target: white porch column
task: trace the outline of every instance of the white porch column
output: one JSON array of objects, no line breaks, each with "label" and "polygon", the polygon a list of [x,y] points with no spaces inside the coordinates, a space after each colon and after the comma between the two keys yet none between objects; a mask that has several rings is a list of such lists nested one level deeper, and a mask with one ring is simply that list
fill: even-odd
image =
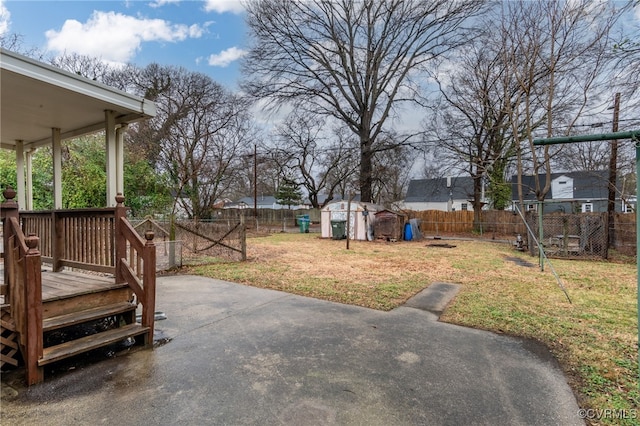
[{"label": "white porch column", "polygon": [[54,200],[54,209],[62,209],[62,168],[61,145],[61,133],[59,128],[52,128],[52,140],[53,162],[53,182],[54,186],[53,190]]},{"label": "white porch column", "polygon": [[20,210],[24,210],[26,207],[26,199],[25,180],[24,157],[24,144],[22,140],[17,140],[15,149],[16,153],[16,167],[17,189],[16,187],[18,205]]},{"label": "white porch column", "polygon": [[106,206],[108,207],[112,207],[116,205],[115,198],[117,191],[117,147],[116,140],[115,117],[115,112],[108,110],[105,113],[105,132],[106,154]]},{"label": "white porch column", "polygon": [[25,210],[33,210],[33,155],[34,151],[31,149],[25,153],[26,155],[25,159],[26,167],[26,201]]},{"label": "white porch column", "polygon": [[117,145],[116,156],[117,167],[116,182],[117,182],[116,187],[117,193],[122,193],[124,196],[124,135],[128,126],[122,125],[116,129],[116,141]]}]

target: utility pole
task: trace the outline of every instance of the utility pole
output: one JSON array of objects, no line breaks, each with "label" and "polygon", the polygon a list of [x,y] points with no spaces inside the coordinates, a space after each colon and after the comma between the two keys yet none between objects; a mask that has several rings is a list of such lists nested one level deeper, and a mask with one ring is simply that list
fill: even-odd
[{"label": "utility pole", "polygon": [[[615,247],[615,204],[616,194],[617,172],[617,160],[618,140],[613,138],[610,142],[611,151],[610,155],[609,170],[607,217],[608,224],[607,229],[607,242],[605,254],[605,257],[608,258],[608,249]],[[612,132],[614,133],[618,132],[620,101],[620,93],[616,92],[614,99]]]}]

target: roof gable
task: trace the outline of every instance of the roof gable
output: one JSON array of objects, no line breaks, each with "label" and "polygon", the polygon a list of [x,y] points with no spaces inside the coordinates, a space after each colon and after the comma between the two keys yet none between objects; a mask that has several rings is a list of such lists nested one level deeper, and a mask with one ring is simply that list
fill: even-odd
[{"label": "roof gable", "polygon": [[551,190],[554,199],[574,199],[574,179],[564,174],[552,180],[551,185]]},{"label": "roof gable", "polygon": [[446,178],[425,179],[410,180],[405,202],[446,202],[451,199],[458,200],[470,200],[473,196],[473,179],[470,177],[452,177]]},{"label": "roof gable", "polygon": [[[606,199],[608,196],[608,185],[609,173],[606,169],[596,171],[582,171],[558,173],[552,173],[551,177],[552,182],[559,181],[562,177],[573,180],[573,199]],[[524,200],[535,200],[535,181],[534,176],[530,175],[522,176],[522,189]],[[517,175],[511,177],[512,193],[512,200],[518,200],[518,192]],[[553,194],[553,185],[551,185],[551,190],[545,199],[563,199],[562,194]],[[540,185],[544,187],[546,180],[546,174],[539,174]]]}]

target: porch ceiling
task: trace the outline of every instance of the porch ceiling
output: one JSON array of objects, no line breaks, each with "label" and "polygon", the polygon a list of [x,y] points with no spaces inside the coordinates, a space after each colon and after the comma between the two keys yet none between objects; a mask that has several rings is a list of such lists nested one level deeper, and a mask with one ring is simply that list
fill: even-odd
[{"label": "porch ceiling", "polygon": [[1,102],[0,119],[0,144],[2,148],[15,149],[16,141],[22,141],[26,150],[51,143],[52,128],[59,128],[63,139],[96,132],[105,129],[105,110],[116,111],[116,124],[124,124],[155,116],[156,106],[150,101],[121,91],[6,50],[2,48],[0,62],[0,98]]}]

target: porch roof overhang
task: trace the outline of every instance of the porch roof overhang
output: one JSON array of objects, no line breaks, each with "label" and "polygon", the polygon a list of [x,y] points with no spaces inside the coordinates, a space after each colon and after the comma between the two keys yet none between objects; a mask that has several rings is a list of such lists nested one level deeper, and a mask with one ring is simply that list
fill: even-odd
[{"label": "porch roof overhang", "polygon": [[52,128],[60,129],[62,140],[97,132],[105,129],[105,111],[113,111],[115,115],[115,124],[127,124],[155,116],[156,108],[154,103],[141,97],[136,96],[9,51],[1,48],[0,65],[0,97],[1,101],[0,126],[0,147],[15,150],[18,141],[22,141],[24,151],[51,143]]}]

